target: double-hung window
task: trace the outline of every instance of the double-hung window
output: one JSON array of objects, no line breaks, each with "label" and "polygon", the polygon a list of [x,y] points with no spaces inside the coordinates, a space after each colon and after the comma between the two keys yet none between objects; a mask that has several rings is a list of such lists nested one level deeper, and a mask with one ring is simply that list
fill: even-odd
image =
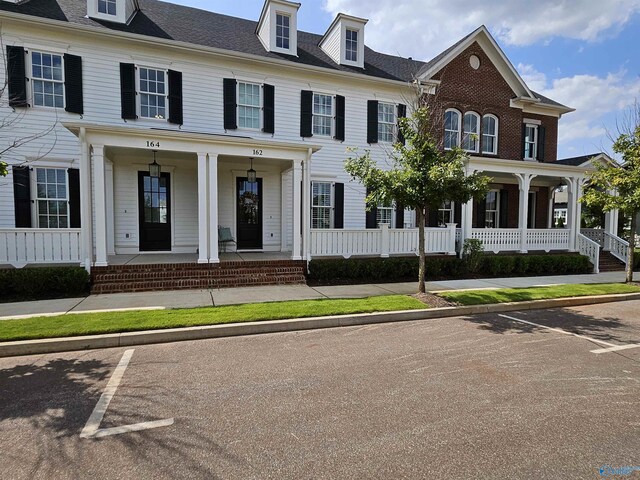
[{"label": "double-hung window", "polygon": [[31,54],[31,64],[33,96],[33,105],[40,106],[62,108],[64,107],[64,78],[63,59],[62,55],[34,51]]},{"label": "double-hung window", "polygon": [[329,95],[314,93],[313,98],[313,135],[330,136],[332,135],[333,116],[333,97]]},{"label": "double-hung window", "polygon": [[385,224],[392,225],[392,218],[393,208],[389,206],[378,205],[376,212],[376,224],[379,229],[381,224]]},{"label": "double-hung window", "polygon": [[68,201],[69,197],[68,192],[68,186],[67,173],[66,169],[50,168],[35,168],[36,176],[36,215],[38,228],[68,228],[69,224]]},{"label": "double-hung window", "polygon": [[486,115],[483,117],[482,128],[482,153],[487,154],[497,154],[498,126],[498,121],[496,117],[492,115]]},{"label": "double-hung window", "polygon": [[485,210],[485,228],[499,228],[499,192],[496,190],[492,190],[487,193],[486,199]]},{"label": "double-hung window", "polygon": [[462,147],[465,151],[472,152],[478,152],[479,137],[480,117],[476,113],[468,112],[464,114],[463,128]]},{"label": "double-hung window", "polygon": [[526,124],[525,128],[524,149],[524,158],[531,160],[537,159],[538,128],[537,125]]},{"label": "double-hung window", "polygon": [[116,8],[117,0],[98,0],[98,13],[112,15],[116,16]]},{"label": "double-hung window", "polygon": [[140,117],[160,119],[166,119],[166,105],[167,97],[166,74],[164,70],[160,70],[144,67],[139,67],[139,87],[140,109]]},{"label": "double-hung window", "polygon": [[440,207],[438,211],[438,226],[445,227],[447,223],[453,223],[454,219],[454,207],[453,202],[449,201],[445,201]]},{"label": "double-hung window", "polygon": [[460,145],[460,114],[458,111],[450,109],[445,112],[444,123],[444,148],[449,150]]},{"label": "double-hung window", "polygon": [[395,138],[396,123],[395,110],[395,105],[393,104],[379,102],[378,105],[378,140],[381,142],[394,142]]},{"label": "double-hung window", "polygon": [[242,128],[260,129],[261,97],[261,85],[250,83],[238,82],[238,126]]},{"label": "double-hung window", "polygon": [[346,29],[346,39],[345,58],[347,61],[358,62],[358,31],[351,29]]},{"label": "double-hung window", "polygon": [[280,13],[276,13],[276,47],[289,50],[290,46],[290,21],[291,17],[288,15]]},{"label": "double-hung window", "polygon": [[312,228],[332,228],[332,182],[312,182],[312,215],[311,224]]}]

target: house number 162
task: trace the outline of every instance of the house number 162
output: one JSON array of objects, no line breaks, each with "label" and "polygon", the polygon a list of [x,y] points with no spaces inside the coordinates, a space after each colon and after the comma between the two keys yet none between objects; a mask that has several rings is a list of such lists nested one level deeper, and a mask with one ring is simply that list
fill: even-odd
[{"label": "house number 162", "polygon": [[263,150],[261,149],[253,149],[253,155],[258,156],[262,156],[263,154]]}]

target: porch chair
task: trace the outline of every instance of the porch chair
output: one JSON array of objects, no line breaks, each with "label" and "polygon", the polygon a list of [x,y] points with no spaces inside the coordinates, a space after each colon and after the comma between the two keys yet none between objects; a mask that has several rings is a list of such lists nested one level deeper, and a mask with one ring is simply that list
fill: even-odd
[{"label": "porch chair", "polygon": [[231,231],[229,227],[224,227],[218,226],[218,232],[219,252],[221,243],[223,247],[223,250],[226,254],[226,247],[227,243],[236,243],[237,244],[232,235]]}]

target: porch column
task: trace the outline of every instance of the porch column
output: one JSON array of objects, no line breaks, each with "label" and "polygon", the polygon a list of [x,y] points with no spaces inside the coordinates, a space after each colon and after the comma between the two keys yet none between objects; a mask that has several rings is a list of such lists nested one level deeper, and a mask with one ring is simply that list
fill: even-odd
[{"label": "porch column", "polygon": [[554,227],[554,215],[555,193],[555,187],[548,187],[548,199],[549,197],[548,204],[548,228],[550,229]]},{"label": "porch column", "polygon": [[569,251],[575,251],[576,239],[577,238],[575,224],[577,202],[576,187],[577,179],[570,177],[566,177],[565,180],[567,184],[567,192],[568,196],[567,201],[567,220],[565,228],[570,229],[569,238]]},{"label": "porch column", "polygon": [[[619,214],[619,209],[615,209],[605,212],[605,222],[604,226],[605,232],[615,236],[617,236],[617,230]],[[605,238],[605,249],[610,249],[610,240],[607,238]],[[615,192],[609,190],[609,194],[615,195]]]},{"label": "porch column", "polygon": [[81,227],[82,259],[85,269],[90,272],[93,257],[92,238],[92,212],[91,175],[90,148],[86,141],[85,127],[81,127],[79,136],[81,144],[80,169],[81,181],[80,180],[81,206]]},{"label": "porch column", "polygon": [[198,263],[203,264],[208,262],[208,254],[209,238],[208,218],[207,171],[207,153],[197,153],[198,163],[198,171],[197,175],[198,189],[198,229],[199,233],[198,248]]},{"label": "porch column", "polygon": [[529,202],[529,193],[531,181],[536,175],[527,173],[523,173],[521,174],[514,174],[518,181],[520,190],[519,201],[519,217],[520,241],[520,253],[527,253],[527,226]]},{"label": "porch column", "polygon": [[209,153],[209,232],[209,263],[219,263],[218,244],[218,154]]},{"label": "porch column", "polygon": [[466,203],[462,205],[461,212],[462,217],[461,220],[461,241],[460,252],[464,251],[463,250],[465,240],[472,238],[473,216],[473,198]]},{"label": "porch column", "polygon": [[302,197],[302,223],[303,239],[302,243],[303,249],[302,254],[303,258],[309,261],[311,252],[310,243],[311,213],[311,163],[312,149],[310,148],[307,154],[307,158],[304,163]]},{"label": "porch column", "polygon": [[292,256],[293,260],[302,260],[301,251],[301,184],[302,180],[301,163],[298,161],[293,161],[293,199],[292,203],[293,213],[293,223],[292,227],[293,231]]},{"label": "porch column", "polygon": [[574,226],[575,232],[572,247],[575,252],[577,249],[577,236],[581,231],[581,216],[582,204],[580,200],[582,196],[582,191],[584,183],[584,178],[576,178],[575,199],[575,221]]},{"label": "porch column", "polygon": [[95,226],[96,259],[95,266],[107,266],[107,223],[106,200],[105,166],[104,153],[104,145],[92,145],[92,158],[94,169],[94,177],[95,189],[94,193],[95,201]]}]

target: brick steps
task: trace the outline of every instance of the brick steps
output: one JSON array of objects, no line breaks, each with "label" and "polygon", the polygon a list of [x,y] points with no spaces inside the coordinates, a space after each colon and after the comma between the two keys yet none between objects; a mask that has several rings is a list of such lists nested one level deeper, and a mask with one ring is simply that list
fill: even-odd
[{"label": "brick steps", "polygon": [[600,253],[599,270],[601,272],[606,272],[625,271],[625,264],[612,255],[610,252],[604,251],[601,249]]},{"label": "brick steps", "polygon": [[306,263],[302,261],[277,260],[279,261],[226,262],[211,265],[193,264],[162,264],[97,267],[92,270],[92,283],[91,292],[95,294],[186,289],[227,288],[246,286],[296,284],[305,284]]}]

